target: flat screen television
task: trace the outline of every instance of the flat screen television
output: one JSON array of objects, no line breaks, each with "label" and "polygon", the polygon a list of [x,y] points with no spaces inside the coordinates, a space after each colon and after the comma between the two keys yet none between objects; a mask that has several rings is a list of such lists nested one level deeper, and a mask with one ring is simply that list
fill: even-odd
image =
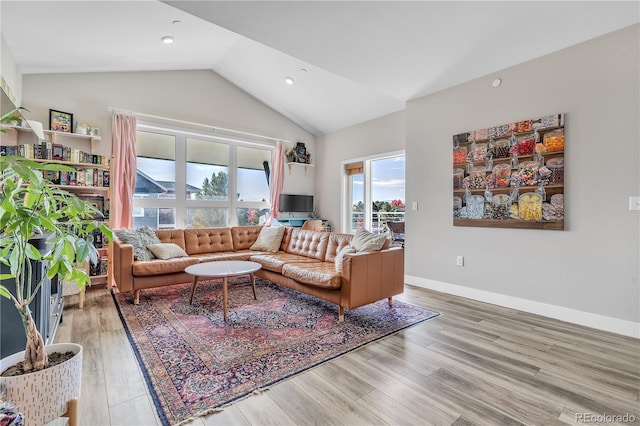
[{"label": "flat screen television", "polygon": [[279,212],[313,212],[314,208],[314,197],[310,195],[280,194],[279,199]]}]

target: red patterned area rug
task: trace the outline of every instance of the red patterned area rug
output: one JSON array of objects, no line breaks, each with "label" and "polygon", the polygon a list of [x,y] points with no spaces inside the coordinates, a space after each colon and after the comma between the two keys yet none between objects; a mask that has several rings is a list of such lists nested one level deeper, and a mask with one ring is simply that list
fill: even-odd
[{"label": "red patterned area rug", "polygon": [[202,281],[198,285],[193,305],[189,305],[191,284],[176,285],[141,291],[140,305],[132,305],[133,294],[113,293],[115,303],[141,367],[163,424],[176,425],[190,419],[211,413],[230,403],[371,342],[421,322],[434,318],[440,314],[396,300],[390,308],[386,300],[351,310],[345,310],[345,321],[338,324],[338,306],[256,278],[256,289],[258,300],[254,300],[249,278],[229,278],[228,321],[224,323],[222,312],[222,288],[220,280]]}]

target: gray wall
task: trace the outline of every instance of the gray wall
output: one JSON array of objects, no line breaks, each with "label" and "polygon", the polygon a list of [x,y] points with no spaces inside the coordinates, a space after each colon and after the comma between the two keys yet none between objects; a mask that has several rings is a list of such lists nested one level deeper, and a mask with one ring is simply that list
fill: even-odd
[{"label": "gray wall", "polygon": [[[190,71],[114,73],[52,74],[23,75],[23,106],[30,110],[28,118],[40,121],[48,129],[48,113],[50,108],[74,114],[74,124],[77,120],[99,124],[103,138],[95,150],[102,154],[111,154],[111,114],[108,107],[220,127],[289,140],[294,144],[298,141],[305,142],[309,151],[315,153],[315,137],[212,71]],[[313,194],[315,178],[313,171],[309,171],[306,176],[298,169],[285,176],[285,191]]]},{"label": "gray wall", "polygon": [[340,207],[340,195],[343,183],[341,179],[341,162],[405,149],[405,112],[402,111],[372,120],[325,135],[321,135],[316,138],[319,151],[316,192],[318,206],[322,217],[330,220],[335,230],[344,231],[340,229],[340,220],[341,216]]},{"label": "gray wall", "polygon": [[[639,29],[637,25],[408,103],[405,113],[406,125],[403,129],[397,114],[318,138],[319,143],[326,147],[317,191],[331,212],[322,211],[325,216],[340,217],[338,204],[326,202],[339,184],[337,159],[396,149],[395,140],[406,132],[406,205],[418,200],[420,210],[407,212],[406,282],[435,287],[434,282],[470,290],[469,294],[481,292],[565,308],[566,312],[578,311],[631,322],[640,323],[639,263],[640,259],[640,212],[628,210],[628,196],[640,195],[640,144]],[[452,184],[451,177],[451,141],[454,134],[553,113],[566,113],[565,231],[554,231],[453,227],[451,215]],[[456,255],[465,255],[465,267],[456,267]],[[501,87],[493,88],[490,84],[496,76],[504,79]]]}]

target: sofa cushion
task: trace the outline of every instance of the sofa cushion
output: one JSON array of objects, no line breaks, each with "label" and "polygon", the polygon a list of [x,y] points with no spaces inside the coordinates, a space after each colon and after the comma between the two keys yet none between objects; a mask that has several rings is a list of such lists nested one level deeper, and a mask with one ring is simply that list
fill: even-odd
[{"label": "sofa cushion", "polygon": [[152,244],[160,243],[160,241],[155,234],[154,231],[149,228],[140,228],[136,229],[117,229],[113,231],[121,242],[132,245],[134,249],[134,260],[147,261],[155,258],[154,254],[147,249],[147,245]]},{"label": "sofa cushion", "polygon": [[239,226],[235,227],[232,227],[231,230],[233,245],[235,251],[243,250],[248,249],[254,244],[260,233],[262,226]]},{"label": "sofa cushion", "polygon": [[189,256],[184,252],[184,250],[177,245],[173,243],[161,243],[157,244],[151,244],[146,247],[153,253],[156,258],[165,260],[168,259],[180,257],[185,257]]},{"label": "sofa cushion", "polygon": [[335,259],[338,254],[344,247],[349,246],[352,240],[353,236],[352,234],[347,234],[331,233],[329,238],[327,250],[325,257],[325,261],[335,261]]},{"label": "sofa cushion", "polygon": [[286,253],[291,237],[292,233],[295,228],[291,227],[285,227],[285,231],[284,234],[280,248],[281,251],[285,251]]},{"label": "sofa cushion", "polygon": [[169,230],[156,230],[155,232],[159,239],[163,243],[173,243],[177,245],[184,250],[186,249],[184,234],[184,229],[171,229]]},{"label": "sofa cushion", "polygon": [[274,272],[281,273],[283,265],[290,263],[319,263],[319,260],[285,252],[279,252],[276,254],[256,254],[250,256],[250,260],[260,263],[263,269],[269,270]]},{"label": "sofa cushion", "polygon": [[185,250],[189,255],[220,252],[229,251],[234,251],[234,248],[231,233],[231,228],[215,228],[193,229],[188,229],[184,230],[184,235],[186,247]]},{"label": "sofa cushion", "polygon": [[355,233],[351,242],[351,246],[358,252],[367,252],[378,251],[382,249],[384,245],[388,238],[387,235],[381,234],[375,234],[368,231],[363,228],[359,228]]},{"label": "sofa cushion", "polygon": [[138,261],[134,262],[132,267],[134,276],[138,277],[143,276],[155,276],[183,272],[186,267],[195,264],[199,263],[199,259],[188,257],[183,257],[179,258],[176,258],[164,260]]},{"label": "sofa cushion", "polygon": [[307,230],[296,229],[292,231],[291,237],[286,252],[324,261],[330,233]]},{"label": "sofa cushion", "polygon": [[250,248],[252,250],[272,252],[278,252],[284,235],[285,228],[280,226],[272,227],[273,226],[266,227],[265,225],[260,232],[256,241]]},{"label": "sofa cushion", "polygon": [[289,263],[282,266],[282,275],[305,284],[330,289],[340,289],[342,282],[341,273],[336,271],[333,262],[319,262],[315,263]]},{"label": "sofa cushion", "polygon": [[256,252],[245,250],[238,252],[228,252],[208,253],[190,256],[197,259],[200,263],[207,262],[226,260],[249,260],[250,256]]}]

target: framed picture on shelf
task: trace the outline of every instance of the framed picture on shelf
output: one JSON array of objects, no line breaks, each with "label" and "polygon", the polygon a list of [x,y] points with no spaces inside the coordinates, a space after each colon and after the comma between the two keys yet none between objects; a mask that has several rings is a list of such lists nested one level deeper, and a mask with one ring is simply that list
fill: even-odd
[{"label": "framed picture on shelf", "polygon": [[98,125],[82,122],[78,122],[76,126],[76,133],[79,134],[90,136],[99,136],[100,134],[100,130]]},{"label": "framed picture on shelf", "polygon": [[55,131],[62,132],[71,133],[73,128],[73,114],[56,110],[49,109],[49,124],[50,130]]},{"label": "framed picture on shelf", "polygon": [[[97,196],[80,194],[77,196],[90,204],[105,216],[105,198],[101,196]],[[95,215],[94,219],[101,219],[100,215]]]}]

